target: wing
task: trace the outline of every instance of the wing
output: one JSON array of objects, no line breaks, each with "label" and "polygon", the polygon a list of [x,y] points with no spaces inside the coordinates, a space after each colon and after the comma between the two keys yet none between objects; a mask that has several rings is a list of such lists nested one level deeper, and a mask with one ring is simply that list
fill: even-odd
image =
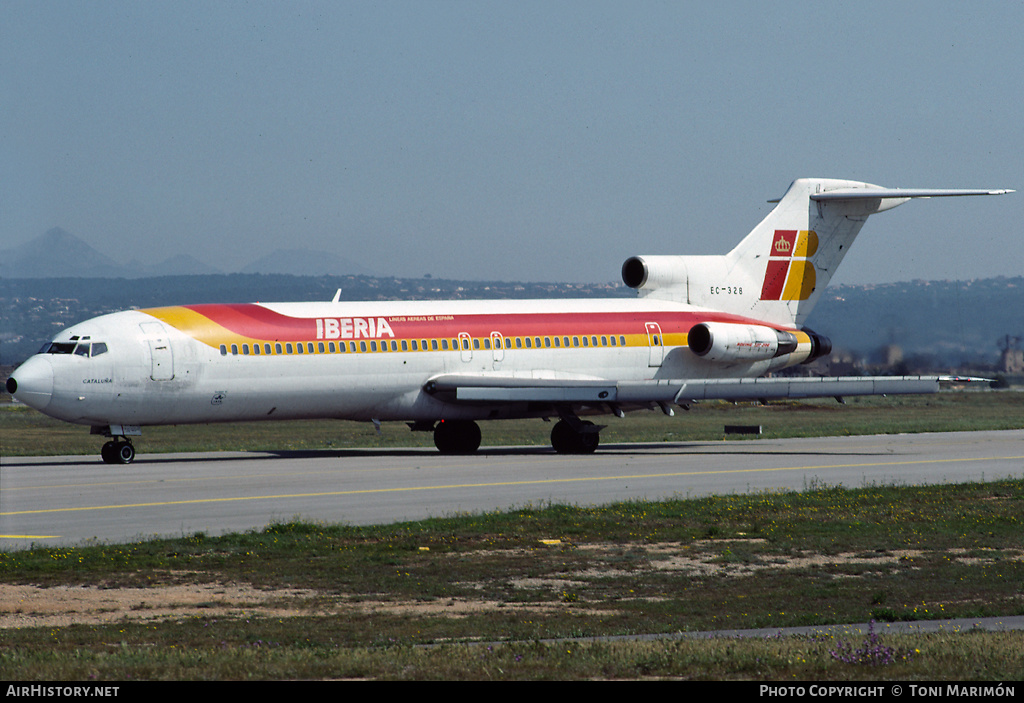
[{"label": "wing", "polygon": [[582,378],[550,378],[540,379],[488,374],[446,374],[434,377],[423,387],[426,392],[448,402],[486,404],[529,402],[560,404],[601,404],[623,405],[665,403],[684,405],[693,401],[718,399],[731,401],[899,394],[924,394],[937,392],[941,382],[951,381],[966,382],[988,380],[967,377],[923,376],[894,376],[718,379],[704,380],[677,379],[634,381],[617,381]]}]

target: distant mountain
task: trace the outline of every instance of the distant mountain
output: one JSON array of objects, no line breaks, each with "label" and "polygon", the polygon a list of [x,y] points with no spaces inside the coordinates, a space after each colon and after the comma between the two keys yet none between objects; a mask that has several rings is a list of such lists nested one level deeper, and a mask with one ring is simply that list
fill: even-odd
[{"label": "distant mountain", "polygon": [[285,274],[303,276],[347,275],[373,275],[369,270],[342,257],[327,252],[298,249],[281,249],[263,257],[241,269],[240,273],[249,274],[257,273],[266,274]]},{"label": "distant mountain", "polygon": [[80,239],[56,226],[40,236],[16,248],[0,251],[0,276],[10,278],[93,277],[122,277],[126,275],[126,269]]},{"label": "distant mountain", "polygon": [[[226,273],[189,255],[180,254],[158,263],[142,262],[136,259],[128,263],[116,261],[65,230],[55,227],[38,237],[17,247],[0,251],[0,277],[16,279],[30,278],[143,278],[164,276],[207,275]],[[304,276],[339,275],[374,275],[369,270],[347,259],[327,252],[293,249],[276,251],[246,266],[240,273],[281,274]]]}]

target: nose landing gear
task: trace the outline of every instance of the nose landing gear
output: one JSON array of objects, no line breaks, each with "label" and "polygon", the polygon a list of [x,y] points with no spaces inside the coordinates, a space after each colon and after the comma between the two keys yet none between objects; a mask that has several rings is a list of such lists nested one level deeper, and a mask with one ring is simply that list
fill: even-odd
[{"label": "nose landing gear", "polygon": [[122,440],[112,440],[105,443],[101,450],[101,456],[104,462],[110,464],[131,464],[135,457],[135,450],[132,444],[126,439]]},{"label": "nose landing gear", "polygon": [[135,450],[133,446],[130,442],[126,441],[111,440],[103,445],[101,452],[101,456],[104,462],[110,464],[129,464],[135,459]]},{"label": "nose landing gear", "polygon": [[113,424],[106,426],[92,426],[89,434],[105,436],[111,440],[102,445],[101,454],[102,460],[109,464],[131,464],[137,454],[129,436],[141,436],[141,427],[132,425]]}]

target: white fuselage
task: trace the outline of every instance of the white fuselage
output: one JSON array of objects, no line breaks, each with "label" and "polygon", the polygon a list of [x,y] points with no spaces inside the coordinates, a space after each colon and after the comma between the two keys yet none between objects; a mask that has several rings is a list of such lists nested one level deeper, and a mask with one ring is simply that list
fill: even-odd
[{"label": "white fuselage", "polygon": [[130,426],[308,418],[421,421],[523,417],[553,414],[551,408],[531,403],[452,403],[423,391],[425,383],[441,374],[463,374],[494,378],[637,381],[661,378],[732,378],[758,375],[806,358],[806,343],[795,353],[726,363],[705,361],[687,348],[687,334],[694,324],[715,320],[738,321],[736,317],[675,302],[646,299],[598,300],[455,301],[303,303],[227,306],[192,306],[112,313],[70,327],[18,370],[19,398],[47,414],[69,422],[97,426]]}]

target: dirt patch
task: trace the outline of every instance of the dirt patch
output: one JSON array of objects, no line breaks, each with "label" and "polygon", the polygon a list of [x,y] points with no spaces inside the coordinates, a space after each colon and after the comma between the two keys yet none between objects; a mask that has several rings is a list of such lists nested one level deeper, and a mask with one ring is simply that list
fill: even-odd
[{"label": "dirt patch", "polygon": [[298,609],[280,605],[285,600],[316,596],[313,592],[291,591],[264,591],[242,585],[227,586],[214,584],[161,586],[142,589],[55,586],[46,588],[29,585],[0,584],[0,629],[43,626],[65,626],[73,624],[99,624],[129,620],[140,621],[202,615],[217,617],[250,615],[289,616],[297,614]]},{"label": "dirt patch", "polygon": [[[327,615],[353,611],[432,616],[465,617],[487,611],[555,611],[566,607],[569,600],[577,613],[584,604],[573,599],[560,602],[506,602],[465,598],[453,598],[424,601],[394,601],[383,598],[325,598],[315,590],[289,589],[266,590],[238,584],[178,584],[141,588],[113,588],[0,584],[0,629],[28,627],[63,627],[75,624],[97,624],[205,617],[294,617],[304,615]],[[735,562],[721,551],[711,553],[694,548],[694,544],[665,543],[645,545],[646,565],[624,572],[611,566],[508,581],[516,589],[556,592],[586,588],[586,584],[600,579],[627,575],[641,577],[644,571],[673,571],[697,578],[720,576],[747,577],[768,570],[794,569],[840,565],[862,564],[885,569],[926,555],[918,551],[888,551],[880,554],[846,553],[833,555],[801,554],[782,556],[753,553]],[[964,550],[950,550],[950,558],[969,563],[987,560],[976,552],[969,556]],[[611,545],[581,545],[576,548],[607,552],[611,556],[621,555],[621,548]],[[1024,558],[1024,551],[1000,552],[998,558],[1017,560]]]},{"label": "dirt patch", "polygon": [[325,615],[356,611],[433,616],[460,617],[497,610],[537,612],[565,608],[563,604],[511,603],[457,598],[428,601],[402,601],[368,600],[323,602],[314,591],[286,590],[259,590],[246,586],[200,585],[159,586],[143,589],[122,588],[72,587],[63,586],[44,588],[36,586],[0,584],[0,630],[27,627],[64,627],[76,624],[105,624],[128,621],[139,622],[196,617],[216,618],[233,617],[294,617],[304,615]]}]

